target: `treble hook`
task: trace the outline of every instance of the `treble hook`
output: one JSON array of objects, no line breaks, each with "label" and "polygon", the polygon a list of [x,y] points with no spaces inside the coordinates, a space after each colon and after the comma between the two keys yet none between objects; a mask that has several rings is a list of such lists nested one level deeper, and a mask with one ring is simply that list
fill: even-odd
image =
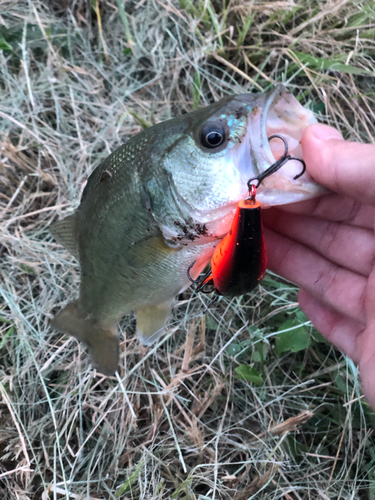
[{"label": "treble hook", "polygon": [[[250,193],[251,191],[251,186],[258,188],[265,178],[266,178],[274,173],[278,170],[286,163],[290,160],[296,160],[302,163],[303,168],[301,172],[294,177],[294,181],[295,180],[302,176],[306,170],[306,165],[303,159],[295,157],[288,155],[288,144],[285,138],[277,134],[268,137],[268,142],[275,138],[281,139],[284,144],[284,152],[282,156],[276,161],[265,171],[256,177],[251,178],[247,183]],[[254,180],[258,181],[256,185],[252,184]]]},{"label": "treble hook", "polygon": [[[203,293],[207,294],[212,293],[213,290],[204,290],[205,287],[211,285],[213,288],[213,283],[212,274],[210,269],[206,272],[202,278],[194,280],[190,275],[190,270],[194,265],[196,261],[195,261],[187,268],[187,276],[189,280],[193,283],[198,284],[196,291],[197,292]],[[202,316],[214,303],[218,302],[219,296],[216,294],[206,307],[206,309],[202,312]]]},{"label": "treble hook", "polygon": [[194,265],[197,262],[195,261],[188,267],[187,272],[187,276],[189,280],[193,283],[198,285],[196,291],[199,292],[208,294],[212,292],[212,289],[207,291],[203,289],[208,285],[213,285],[213,280],[211,276],[211,269],[210,269],[205,273],[203,277],[200,278],[195,280],[190,276],[190,270]]}]

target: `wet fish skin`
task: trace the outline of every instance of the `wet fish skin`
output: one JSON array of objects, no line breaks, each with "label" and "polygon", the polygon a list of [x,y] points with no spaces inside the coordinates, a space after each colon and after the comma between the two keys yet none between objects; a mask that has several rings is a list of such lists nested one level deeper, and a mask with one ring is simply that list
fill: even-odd
[{"label": "wet fish skin", "polygon": [[[156,125],[138,134],[111,154],[91,175],[82,195],[81,203],[74,215],[54,224],[50,232],[80,261],[81,277],[79,300],[71,303],[54,318],[52,325],[61,331],[71,334],[88,345],[94,362],[103,374],[113,374],[118,364],[118,337],[116,325],[121,318],[132,310],[137,311],[138,335],[143,343],[149,345],[161,335],[175,296],[189,285],[185,270],[196,259],[191,275],[196,278],[209,261],[217,243],[228,230],[237,202],[247,194],[246,180],[264,168],[266,163],[263,151],[261,161],[251,148],[251,133],[270,96],[263,94],[244,94],[225,98],[210,106]],[[201,145],[207,130],[222,130],[225,136],[224,142],[216,148],[208,148]],[[299,181],[298,186],[309,185],[304,198],[316,195],[319,191],[311,180]],[[282,87],[276,93],[288,95]],[[253,140],[259,144],[259,136]]]}]

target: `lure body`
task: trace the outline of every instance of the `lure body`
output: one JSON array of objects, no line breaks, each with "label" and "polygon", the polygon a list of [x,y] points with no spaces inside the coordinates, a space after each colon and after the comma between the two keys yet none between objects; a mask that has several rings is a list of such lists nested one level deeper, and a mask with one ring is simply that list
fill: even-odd
[{"label": "lure body", "polygon": [[204,284],[213,284],[217,295],[238,296],[249,292],[259,283],[264,276],[267,266],[267,258],[263,232],[260,204],[256,200],[248,199],[239,202],[231,228],[229,232],[215,249],[211,262],[211,275],[206,279]]}]

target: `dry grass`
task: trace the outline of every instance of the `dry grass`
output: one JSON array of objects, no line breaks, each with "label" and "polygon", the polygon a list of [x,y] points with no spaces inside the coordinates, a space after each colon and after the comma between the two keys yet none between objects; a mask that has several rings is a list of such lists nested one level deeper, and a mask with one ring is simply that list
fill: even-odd
[{"label": "dry grass", "polygon": [[[88,358],[76,341],[49,329],[49,321],[55,311],[77,294],[79,270],[76,262],[48,234],[49,223],[73,211],[79,201],[80,188],[93,169],[116,147],[146,126],[209,103],[231,92],[266,90],[275,82],[284,81],[302,103],[312,108],[322,120],[338,127],[349,139],[375,142],[374,100],[375,8],[371,1],[318,2],[313,0],[204,2],[157,0],[130,2],[111,0],[20,1],[4,0],[0,4],[0,227],[0,340],[1,358],[0,495],[3,500],[54,499],[201,499],[375,499],[375,442],[372,433],[375,417],[361,397],[356,367],[323,341],[296,307],[296,288],[269,274],[255,295],[221,302],[201,319],[202,299],[189,292],[180,297],[173,324],[174,332],[152,349],[142,348],[134,337],[134,321],[131,316],[122,321],[121,370],[118,377],[106,379],[90,369]],[[312,334],[310,346],[298,352],[275,353],[275,338],[281,329]],[[258,385],[241,379],[235,368],[252,365],[262,379]]]}]

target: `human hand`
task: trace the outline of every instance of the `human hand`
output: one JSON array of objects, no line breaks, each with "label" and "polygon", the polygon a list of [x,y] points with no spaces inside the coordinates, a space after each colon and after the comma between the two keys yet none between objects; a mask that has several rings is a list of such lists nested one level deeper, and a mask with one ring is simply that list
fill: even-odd
[{"label": "human hand", "polygon": [[265,235],[269,266],[271,270],[300,286],[299,299],[301,308],[320,332],[343,352],[359,364],[363,390],[370,405],[375,409],[375,236],[374,232],[375,214],[375,145],[345,142],[338,131],[328,126],[317,124],[306,128],[301,142],[308,172],[316,181],[329,188],[333,193],[308,201],[264,211]]}]

